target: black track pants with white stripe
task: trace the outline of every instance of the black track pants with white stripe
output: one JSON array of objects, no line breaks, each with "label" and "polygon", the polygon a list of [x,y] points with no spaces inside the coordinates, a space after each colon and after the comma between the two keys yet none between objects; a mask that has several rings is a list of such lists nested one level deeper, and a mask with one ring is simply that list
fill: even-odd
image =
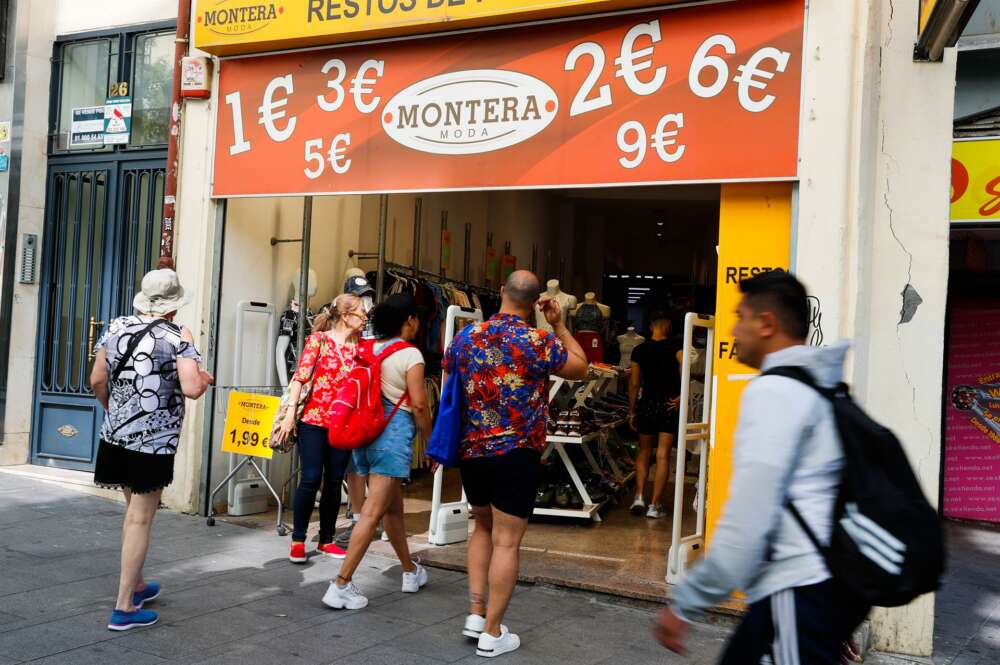
[{"label": "black track pants with white stripe", "polygon": [[776,665],[839,665],[843,642],[848,639],[865,618],[870,608],[841,593],[831,579],[819,584],[784,590],[752,604],[740,625],[732,637],[719,665],[758,665],[765,663]]}]

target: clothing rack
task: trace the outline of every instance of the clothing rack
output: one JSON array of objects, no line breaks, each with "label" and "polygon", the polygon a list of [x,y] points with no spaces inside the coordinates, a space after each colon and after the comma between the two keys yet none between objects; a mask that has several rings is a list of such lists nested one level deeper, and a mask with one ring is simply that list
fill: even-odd
[{"label": "clothing rack", "polygon": [[499,297],[499,291],[485,287],[474,285],[467,282],[447,277],[443,277],[437,273],[432,272],[420,269],[414,266],[385,261],[386,270],[395,270],[408,273],[412,276],[431,280],[437,283],[454,285],[462,290],[471,291],[481,295]]}]

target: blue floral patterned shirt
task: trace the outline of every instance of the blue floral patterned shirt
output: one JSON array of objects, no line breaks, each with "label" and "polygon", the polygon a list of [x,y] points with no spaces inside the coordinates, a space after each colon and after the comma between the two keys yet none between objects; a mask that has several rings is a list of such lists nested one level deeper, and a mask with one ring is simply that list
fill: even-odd
[{"label": "blue floral patterned shirt", "polygon": [[465,393],[463,429],[462,459],[500,456],[518,448],[544,450],[548,409],[546,387],[550,375],[563,367],[568,357],[564,347],[553,334],[533,327],[518,316],[500,313],[483,323],[475,325],[456,336],[446,352],[443,365],[446,372],[460,375]]}]

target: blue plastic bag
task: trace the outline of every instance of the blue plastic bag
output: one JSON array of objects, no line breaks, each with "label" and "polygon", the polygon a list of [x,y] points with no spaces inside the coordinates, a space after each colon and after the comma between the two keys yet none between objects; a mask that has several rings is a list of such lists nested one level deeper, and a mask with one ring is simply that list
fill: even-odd
[{"label": "blue plastic bag", "polygon": [[462,417],[463,391],[461,377],[459,371],[449,375],[443,389],[438,411],[438,416],[429,441],[426,455],[446,468],[456,467],[459,463],[460,449],[462,438]]}]

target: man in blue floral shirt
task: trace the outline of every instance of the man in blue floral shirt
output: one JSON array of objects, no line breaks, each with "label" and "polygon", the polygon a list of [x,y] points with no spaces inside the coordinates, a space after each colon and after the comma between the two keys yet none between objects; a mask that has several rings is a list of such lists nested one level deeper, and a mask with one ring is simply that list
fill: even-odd
[{"label": "man in blue floral shirt", "polygon": [[[520,640],[501,623],[517,581],[520,545],[530,517],[541,472],[541,456],[546,444],[547,384],[551,374],[570,379],[583,379],[589,367],[584,352],[563,324],[559,302],[539,299],[541,288],[538,278],[528,270],[512,272],[501,292],[502,306],[498,315],[457,335],[444,356],[445,373],[459,373],[465,394],[461,471],[463,484],[476,525],[469,542],[468,561],[471,608],[462,633],[479,639],[477,653],[490,658],[519,648]],[[529,323],[537,306],[553,328],[553,333],[537,329]]]}]

